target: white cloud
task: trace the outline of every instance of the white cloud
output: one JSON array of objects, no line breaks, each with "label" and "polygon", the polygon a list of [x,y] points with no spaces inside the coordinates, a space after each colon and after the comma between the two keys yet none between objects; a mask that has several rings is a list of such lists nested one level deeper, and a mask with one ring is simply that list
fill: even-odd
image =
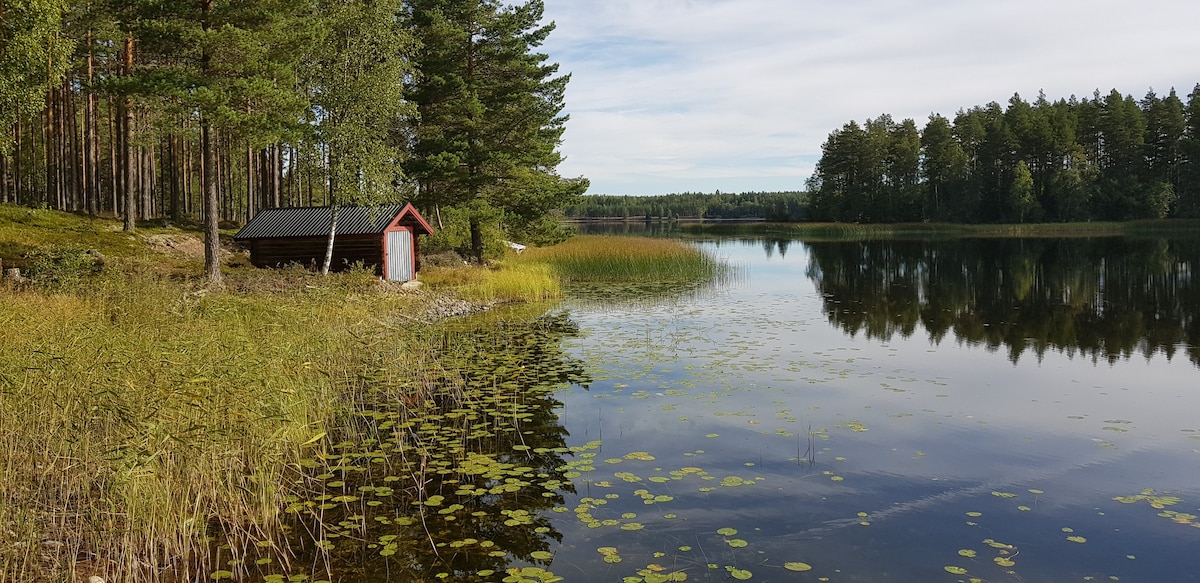
[{"label": "white cloud", "polygon": [[888,113],[898,120],[911,117],[921,126],[932,111],[950,116],[959,109],[994,101],[1005,103],[1015,91],[1031,101],[1042,88],[1050,99],[1117,89],[1140,98],[1151,86],[1163,94],[1173,85],[1184,96],[1200,78],[1193,56],[1200,53],[1200,38],[1190,26],[1200,19],[1200,3],[1172,0],[1148,0],[1135,4],[1106,0],[1054,2],[1019,0],[1005,2],[849,0],[836,3],[786,0],[547,0],[546,18],[558,23],[544,50],[572,76],[567,95],[568,125],[562,150],[569,157],[559,169],[565,175],[590,177],[593,193],[642,194],[719,189],[729,191],[802,188],[829,132],[848,122]]}]

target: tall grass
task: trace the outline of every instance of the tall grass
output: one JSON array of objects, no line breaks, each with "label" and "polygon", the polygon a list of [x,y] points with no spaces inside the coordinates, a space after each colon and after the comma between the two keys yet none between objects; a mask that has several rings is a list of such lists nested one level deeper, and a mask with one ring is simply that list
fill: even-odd
[{"label": "tall grass", "polygon": [[418,348],[401,350],[406,333],[399,314],[412,308],[413,299],[352,278],[317,279],[263,293],[213,292],[128,266],[92,277],[85,285],[49,288],[0,285],[0,493],[0,581],[74,580],[96,575],[108,581],[202,580],[216,568],[238,570],[215,562],[214,539],[225,544],[223,560],[236,559],[258,544],[279,549],[277,561],[287,561],[278,512],[298,487],[295,472],[318,437],[363,391],[365,371],[385,367],[405,375]]},{"label": "tall grass", "polygon": [[562,297],[559,282],[547,265],[510,261],[499,262],[489,267],[470,266],[464,267],[428,267],[421,270],[420,281],[434,288],[452,289],[459,296],[467,300],[486,303],[525,301],[537,302]]},{"label": "tall grass", "polygon": [[702,281],[710,280],[723,274],[725,266],[699,249],[676,240],[633,237],[594,236],[578,236],[555,246],[527,250],[517,260],[523,263],[541,263],[549,265],[555,274],[569,282],[627,282],[651,280],[669,282]]}]

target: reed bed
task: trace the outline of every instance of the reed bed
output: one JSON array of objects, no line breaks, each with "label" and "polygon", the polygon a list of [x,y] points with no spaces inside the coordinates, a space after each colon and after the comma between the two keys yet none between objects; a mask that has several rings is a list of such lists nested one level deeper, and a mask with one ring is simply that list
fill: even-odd
[{"label": "reed bed", "polygon": [[549,265],[555,274],[567,282],[630,282],[643,281],[676,282],[708,281],[722,275],[725,269],[723,264],[697,248],[676,240],[613,236],[577,236],[563,243],[549,247],[526,250],[517,260],[523,263],[540,263]]},{"label": "reed bed", "polygon": [[469,301],[487,303],[500,303],[520,301],[534,302],[561,298],[561,285],[549,265],[505,260],[486,267],[475,266],[453,267],[429,267],[422,270],[420,280],[434,288],[452,289],[459,296]]}]

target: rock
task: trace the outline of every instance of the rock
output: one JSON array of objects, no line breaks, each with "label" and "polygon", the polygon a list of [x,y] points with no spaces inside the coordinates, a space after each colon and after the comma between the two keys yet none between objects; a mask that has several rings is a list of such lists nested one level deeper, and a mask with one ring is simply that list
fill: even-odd
[{"label": "rock", "polygon": [[98,576],[93,575],[88,578],[87,583],[105,583],[104,579]]},{"label": "rock", "polygon": [[423,282],[415,280],[411,280],[406,282],[401,285],[401,289],[405,291],[418,291],[422,289],[425,285]]}]

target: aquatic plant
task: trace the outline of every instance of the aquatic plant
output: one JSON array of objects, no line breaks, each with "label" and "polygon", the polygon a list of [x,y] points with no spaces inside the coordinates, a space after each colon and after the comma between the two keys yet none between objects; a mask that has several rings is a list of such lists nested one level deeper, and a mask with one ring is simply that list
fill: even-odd
[{"label": "aquatic plant", "polygon": [[554,272],[568,282],[640,282],[644,281],[677,282],[709,281],[726,273],[727,266],[699,249],[678,240],[604,236],[578,236],[555,246],[528,250],[513,261],[521,263],[539,262],[550,265]]}]

